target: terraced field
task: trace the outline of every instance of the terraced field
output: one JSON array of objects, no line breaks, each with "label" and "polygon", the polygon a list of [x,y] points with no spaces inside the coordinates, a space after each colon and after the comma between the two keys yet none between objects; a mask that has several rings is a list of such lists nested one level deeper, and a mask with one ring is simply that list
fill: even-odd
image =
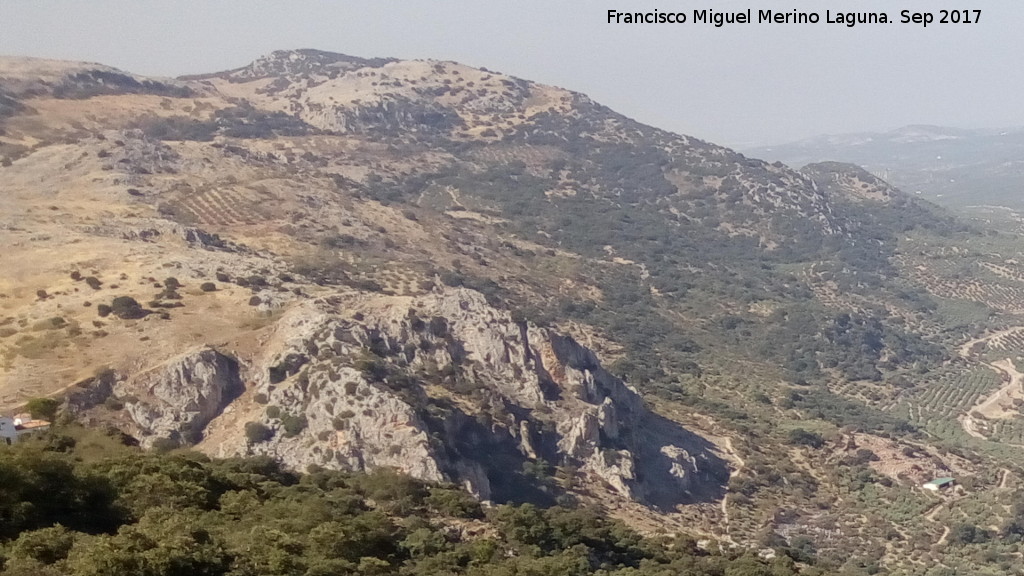
[{"label": "terraced field", "polygon": [[1005,314],[1024,315],[1024,269],[1019,264],[1024,258],[1024,245],[1012,238],[1001,235],[974,239],[970,247],[937,244],[933,241],[909,236],[901,241],[899,252],[893,259],[893,263],[900,271],[901,275],[915,284],[925,287],[930,293],[939,298],[979,303]]},{"label": "terraced field", "polygon": [[1017,353],[1018,355],[1024,352],[1024,326],[1014,328],[1000,333],[984,343],[984,345],[979,351],[983,353],[993,353],[998,352],[1000,357],[1007,356],[1006,352]]},{"label": "terraced field", "polygon": [[957,416],[968,411],[986,395],[999,388],[1002,383],[1001,377],[994,371],[983,365],[967,366],[961,363],[954,363],[940,371],[929,374],[925,382],[902,395],[884,408],[896,414],[906,417],[909,421],[925,427],[936,420],[956,420]]},{"label": "terraced field", "polygon": [[529,166],[544,166],[554,158],[565,156],[558,148],[550,146],[536,146],[532,145],[506,146],[497,145],[485,148],[474,152],[474,158],[490,162],[501,163],[521,162]]},{"label": "terraced field", "polygon": [[[1005,316],[996,316],[994,311],[983,303],[956,299],[940,298],[932,296],[937,306],[930,318],[939,325],[923,332],[930,335],[937,331],[943,331],[960,329],[973,333],[981,334],[984,329],[995,329],[1002,328],[1004,323],[1011,324]],[[964,335],[954,333],[951,340],[945,343],[956,347],[961,341]]]},{"label": "terraced field", "polygon": [[378,266],[360,274],[360,278],[378,283],[384,291],[389,291],[398,295],[415,295],[423,293],[423,289],[419,287],[420,279],[411,273],[408,269],[395,266],[390,267],[386,266]]},{"label": "terraced field", "polygon": [[259,217],[259,204],[260,200],[255,194],[248,191],[225,188],[218,188],[201,191],[187,195],[180,201],[180,205],[192,215],[198,223],[208,226],[252,225]]},{"label": "terraced field", "polygon": [[1006,279],[1024,282],[1024,273],[1015,260],[1011,260],[1001,265],[987,262],[982,262],[978,264],[986,270],[996,275]]},{"label": "terraced field", "polygon": [[980,273],[983,269],[979,266],[975,271],[968,271],[970,276],[958,274],[954,277],[941,275],[932,270],[922,270],[917,267],[911,268],[909,274],[913,281],[928,287],[929,292],[943,298],[967,300],[983,304],[1004,313],[1017,315],[1024,314],[1024,285],[995,282],[982,278]]}]

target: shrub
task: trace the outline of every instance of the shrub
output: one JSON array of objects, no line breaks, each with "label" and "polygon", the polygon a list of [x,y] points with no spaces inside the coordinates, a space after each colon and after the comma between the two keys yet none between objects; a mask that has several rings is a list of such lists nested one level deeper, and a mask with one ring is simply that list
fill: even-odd
[{"label": "shrub", "polygon": [[983,543],[989,540],[989,535],[986,530],[970,523],[962,523],[956,525],[952,530],[950,536],[950,540],[955,543],[962,544]]},{"label": "shrub", "polygon": [[26,404],[26,409],[34,419],[53,420],[56,416],[59,405],[58,401],[52,398],[32,398]]},{"label": "shrub", "polygon": [[48,293],[44,290],[40,289],[41,290],[37,290],[36,294],[39,299],[43,300],[47,298],[48,297]]},{"label": "shrub", "polygon": [[370,292],[380,292],[384,290],[384,287],[379,283],[371,279],[353,279],[345,284],[357,289]]},{"label": "shrub", "polygon": [[212,282],[205,282],[200,285],[200,290],[204,292],[211,292],[216,291],[216,285]]},{"label": "shrub", "polygon": [[229,282],[231,277],[227,274],[219,271],[214,274],[218,282]]},{"label": "shrub", "polygon": [[334,418],[332,422],[333,428],[336,430],[343,430],[347,429],[348,425],[348,419],[356,415],[350,410],[346,410]]},{"label": "shrub", "polygon": [[795,428],[790,431],[788,437],[788,444],[809,446],[816,449],[822,447],[824,444],[824,440],[820,434],[812,432],[799,428]]},{"label": "shrub", "polygon": [[432,317],[429,323],[429,331],[434,336],[440,338],[447,336],[448,332],[448,327],[447,320],[443,317]]},{"label": "shrub", "polygon": [[160,140],[175,140],[208,141],[212,139],[217,129],[217,124],[211,121],[205,122],[182,116],[170,116],[166,117],[146,116],[137,121],[137,127],[149,138]]},{"label": "shrub", "polygon": [[388,373],[386,364],[379,360],[369,357],[365,357],[360,359],[356,362],[354,367],[359,370],[365,379],[370,382],[382,382]]},{"label": "shrub", "polygon": [[175,290],[183,285],[174,277],[169,277],[164,280],[163,284],[166,288],[170,290]]},{"label": "shrub", "polygon": [[53,564],[66,558],[74,543],[75,534],[59,524],[58,525],[37,530],[23,532],[19,537],[10,547],[12,558],[29,558],[42,564]]},{"label": "shrub", "polygon": [[256,306],[260,305],[262,302],[261,297],[253,295],[249,300],[248,303],[251,306]]},{"label": "shrub", "polygon": [[281,414],[281,410],[279,406],[268,406],[266,409],[266,413],[268,417],[275,419],[280,418]]},{"label": "shrub", "polygon": [[180,294],[176,290],[169,288],[166,288],[156,295],[156,299],[159,300],[163,299],[166,300],[181,300],[182,298]]},{"label": "shrub", "polygon": [[72,271],[70,274],[70,278],[75,281],[78,281],[82,279],[82,276],[80,272],[76,270],[77,271]]},{"label": "shrub", "polygon": [[419,318],[415,310],[410,308],[407,314],[411,329],[415,332],[421,332],[425,329],[426,325],[423,320]]},{"label": "shrub", "polygon": [[259,404],[264,405],[268,403],[269,399],[266,393],[258,393],[254,395],[254,401]]},{"label": "shrub", "polygon": [[86,284],[90,286],[93,290],[99,290],[102,284],[100,280],[94,276],[90,276],[85,279]]},{"label": "shrub", "polygon": [[127,296],[119,296],[112,301],[111,306],[111,311],[117,316],[122,319],[132,319],[139,318],[145,315],[145,311],[135,299]]},{"label": "shrub", "polygon": [[165,453],[180,447],[180,443],[178,441],[171,438],[158,438],[151,443],[151,448],[158,453]]},{"label": "shrub", "polygon": [[461,518],[479,518],[483,515],[480,503],[467,493],[456,488],[449,489],[438,487],[433,487],[424,502],[431,508],[441,514]]},{"label": "shrub", "polygon": [[252,444],[268,441],[273,435],[273,431],[264,424],[257,422],[247,422],[244,428],[247,441]]},{"label": "shrub", "polygon": [[32,330],[44,330],[59,329],[67,325],[67,321],[62,317],[55,317],[37,322],[31,326]]},{"label": "shrub", "polygon": [[308,425],[308,419],[303,415],[296,416],[289,414],[287,414],[282,417],[282,425],[285,431],[285,437],[294,437],[303,431]]},{"label": "shrub", "polygon": [[112,311],[111,305],[103,304],[99,304],[97,307],[97,312],[100,317],[105,317],[109,315]]}]

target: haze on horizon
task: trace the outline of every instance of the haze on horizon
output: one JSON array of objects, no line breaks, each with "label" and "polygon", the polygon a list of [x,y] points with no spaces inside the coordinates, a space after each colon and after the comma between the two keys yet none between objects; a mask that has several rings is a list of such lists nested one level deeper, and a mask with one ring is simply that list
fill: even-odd
[{"label": "haze on horizon", "polygon": [[560,3],[526,0],[511,4],[465,0],[413,3],[292,0],[288,2],[187,0],[171,3],[107,0],[84,2],[37,0],[30,2],[0,2],[0,54],[101,62],[139,74],[173,76],[235,68],[276,49],[313,48],[366,57],[452,60],[586,93],[601,103],[645,123],[738,148],[784,142],[821,134],[884,130],[910,124],[928,124],[968,128],[1024,126],[1024,111],[1017,98],[1024,90],[1024,67],[1019,66],[1024,4],[1007,0],[989,0],[980,5],[950,7],[982,9],[980,24],[919,26],[904,24],[865,26],[752,24],[720,28],[702,25],[610,25],[604,21],[608,8],[629,11],[708,8],[723,11],[747,9],[887,11],[893,19],[902,9],[935,11],[940,7],[926,0],[907,0],[897,5],[881,0],[849,0],[847,7],[810,0],[736,0],[669,2],[637,1],[620,4]]}]

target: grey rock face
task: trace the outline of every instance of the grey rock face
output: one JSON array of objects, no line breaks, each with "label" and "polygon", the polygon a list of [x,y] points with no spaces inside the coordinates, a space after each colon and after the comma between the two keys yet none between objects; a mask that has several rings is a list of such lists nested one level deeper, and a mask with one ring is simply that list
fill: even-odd
[{"label": "grey rock face", "polygon": [[193,442],[197,440],[203,428],[225,408],[243,390],[237,362],[211,348],[201,348],[187,353],[156,368],[116,385],[114,391],[120,396],[132,399],[125,407],[130,417],[139,427],[138,434],[144,447],[149,446],[159,437]]},{"label": "grey rock face", "polygon": [[[710,453],[708,443],[648,411],[635,390],[602,368],[595,354],[569,337],[528,323],[514,322],[508,312],[491,307],[480,293],[462,288],[443,290],[417,298],[378,299],[352,319],[339,317],[310,302],[290,308],[246,371],[253,390],[265,402],[246,416],[271,428],[275,435],[265,442],[249,443],[241,429],[244,422],[234,421],[230,433],[199,447],[220,456],[252,453],[270,455],[301,471],[311,465],[353,470],[393,467],[425,480],[459,482],[481,498],[499,500],[551,496],[560,490],[551,476],[556,466],[576,472],[575,486],[603,486],[624,497],[668,506],[690,499],[693,488],[710,479],[723,477],[724,464]],[[136,381],[148,394],[128,409],[144,433],[163,437],[185,426],[205,425],[224,407],[238,370],[211,349],[189,355]]]}]

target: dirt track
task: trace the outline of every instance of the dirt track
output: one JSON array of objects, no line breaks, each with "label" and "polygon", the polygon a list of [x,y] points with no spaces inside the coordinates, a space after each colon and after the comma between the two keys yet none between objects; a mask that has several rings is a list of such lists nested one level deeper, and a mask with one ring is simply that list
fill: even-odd
[{"label": "dirt track", "polygon": [[[1004,385],[994,392],[983,398],[966,413],[959,416],[958,420],[966,433],[972,437],[983,439],[988,439],[980,430],[978,419],[974,417],[975,412],[987,419],[998,419],[1007,418],[1020,414],[1014,404],[1014,400],[1024,400],[1024,388],[1022,384],[1024,380],[1024,374],[1018,371],[1012,359],[1007,358],[993,363],[981,362],[986,366],[998,372],[1003,377]],[[961,357],[968,360],[972,359],[972,349],[976,346],[1020,330],[1024,328],[1018,326],[999,331],[984,337],[971,340],[959,347],[959,353]]]},{"label": "dirt track", "polygon": [[963,358],[970,359],[971,355],[970,353],[972,348],[979,343],[983,343],[1001,338],[1018,331],[1024,330],[1024,326],[1016,326],[995,332],[986,336],[973,339],[960,346],[959,351],[959,355]]}]

